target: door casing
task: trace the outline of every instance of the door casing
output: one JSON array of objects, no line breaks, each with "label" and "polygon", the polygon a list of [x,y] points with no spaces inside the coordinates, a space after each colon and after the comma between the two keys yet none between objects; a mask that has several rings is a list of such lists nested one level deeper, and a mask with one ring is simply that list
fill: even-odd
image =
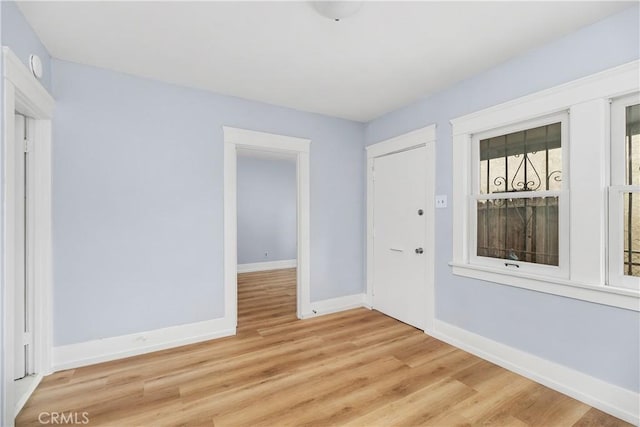
[{"label": "door casing", "polygon": [[225,292],[225,321],[231,329],[237,327],[237,149],[241,148],[290,154],[296,157],[297,174],[297,318],[313,317],[310,299],[310,167],[309,153],[311,140],[307,139],[223,126],[224,138],[224,270]]},{"label": "door casing", "polygon": [[33,326],[34,305],[33,284],[33,250],[35,246],[32,236],[32,228],[35,224],[32,206],[34,202],[32,192],[28,190],[33,181],[34,170],[31,164],[32,149],[27,144],[34,130],[33,120],[21,114],[16,114],[14,132],[15,156],[14,169],[15,173],[14,188],[16,200],[14,222],[16,232],[14,242],[15,275],[16,281],[14,290],[15,302],[15,348],[15,369],[13,373],[14,378],[22,378],[34,373],[32,332]]},{"label": "door casing", "polygon": [[[3,118],[4,126],[2,138],[3,161],[2,165],[4,181],[2,207],[2,238],[4,271],[1,280],[3,326],[2,346],[3,350],[2,403],[3,418],[0,423],[5,426],[13,426],[15,417],[37,385],[42,376],[51,373],[52,323],[51,297],[52,277],[51,152],[51,123],[55,102],[51,96],[10,49],[3,46]],[[15,186],[16,173],[15,168],[16,153],[14,112],[30,117],[32,121],[30,143],[33,151],[30,195],[32,200],[29,219],[32,231],[30,238],[33,242],[31,254],[34,305],[33,334],[34,349],[33,356],[33,371],[36,375],[26,391],[17,397],[13,378],[15,346],[15,275],[16,263],[13,250],[16,238],[14,226],[17,204]]]},{"label": "door casing", "polygon": [[425,306],[426,310],[424,329],[425,333],[432,333],[435,315],[435,236],[435,175],[436,161],[435,154],[436,128],[435,124],[368,146],[366,150],[367,154],[367,279],[366,304],[371,306],[373,302],[374,276],[374,184],[373,180],[374,172],[374,158],[424,146],[426,150],[426,162],[425,166],[426,176],[425,213],[426,217],[424,243],[426,270],[425,286],[426,290],[425,294],[427,299]]}]

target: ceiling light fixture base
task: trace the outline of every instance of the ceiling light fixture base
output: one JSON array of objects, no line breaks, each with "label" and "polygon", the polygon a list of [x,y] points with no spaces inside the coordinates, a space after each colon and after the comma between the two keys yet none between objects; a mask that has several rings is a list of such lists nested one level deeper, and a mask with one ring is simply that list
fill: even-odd
[{"label": "ceiling light fixture base", "polygon": [[312,5],[319,14],[325,17],[337,22],[354,15],[359,11],[362,5],[362,1],[311,1]]}]

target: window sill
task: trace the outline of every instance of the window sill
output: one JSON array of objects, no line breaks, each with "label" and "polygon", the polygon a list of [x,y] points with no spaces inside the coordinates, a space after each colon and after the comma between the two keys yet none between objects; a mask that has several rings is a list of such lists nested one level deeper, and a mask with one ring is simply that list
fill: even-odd
[{"label": "window sill", "polygon": [[564,279],[537,276],[531,274],[511,272],[500,269],[455,262],[450,262],[453,274],[457,275],[535,291],[606,305],[640,312],[640,292],[629,289],[617,288],[609,286],[591,285]]}]

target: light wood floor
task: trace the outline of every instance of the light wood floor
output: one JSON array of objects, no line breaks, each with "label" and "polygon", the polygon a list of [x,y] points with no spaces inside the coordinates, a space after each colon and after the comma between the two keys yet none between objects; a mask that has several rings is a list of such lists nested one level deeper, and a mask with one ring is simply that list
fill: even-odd
[{"label": "light wood floor", "polygon": [[38,425],[38,414],[44,411],[87,413],[91,425],[132,426],[138,425],[265,426],[309,425],[386,426],[452,425],[539,426],[621,426],[625,423],[579,402],[434,339],[415,329],[374,311],[358,309],[302,321],[295,317],[295,270],[239,274],[239,324],[237,336],[58,373],[45,378],[16,420],[19,426]]}]

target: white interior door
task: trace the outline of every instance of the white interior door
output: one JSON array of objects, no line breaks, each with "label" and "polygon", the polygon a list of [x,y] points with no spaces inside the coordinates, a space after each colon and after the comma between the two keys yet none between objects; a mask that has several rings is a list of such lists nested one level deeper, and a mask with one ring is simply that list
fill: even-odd
[{"label": "white interior door", "polygon": [[29,281],[28,256],[29,247],[28,242],[28,194],[27,190],[28,178],[28,154],[25,149],[26,145],[27,120],[23,115],[15,114],[15,142],[16,146],[15,155],[15,189],[17,202],[15,209],[15,281],[14,294],[15,298],[14,363],[14,379],[19,379],[28,376],[30,368],[30,353],[32,349],[29,330],[30,326],[29,317],[30,313],[29,304],[30,298],[28,285]]},{"label": "white interior door", "polygon": [[373,224],[374,225],[373,308],[410,325],[424,330],[426,319],[426,255],[425,248],[426,214],[426,146],[380,157],[374,158],[374,201]]}]

